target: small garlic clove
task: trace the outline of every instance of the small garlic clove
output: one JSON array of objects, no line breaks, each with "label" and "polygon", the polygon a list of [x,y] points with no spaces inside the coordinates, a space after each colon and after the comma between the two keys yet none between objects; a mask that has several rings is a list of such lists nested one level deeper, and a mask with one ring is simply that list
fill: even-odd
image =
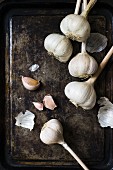
[{"label": "small garlic clove", "polygon": [[54,101],[51,95],[49,95],[49,94],[45,96],[43,100],[44,106],[49,109],[52,110],[54,110],[57,106]]},{"label": "small garlic clove", "polygon": [[73,48],[71,43],[69,39],[68,39],[63,35],[58,34],[54,33],[53,34],[49,34],[45,39],[44,42],[44,46],[46,50],[47,50],[49,55],[53,55],[55,58],[61,62],[65,62],[63,63],[67,62],[72,54]]},{"label": "small garlic clove", "polygon": [[50,145],[48,144],[52,144],[59,143],[60,144],[64,142],[63,135],[63,129],[61,123],[56,119],[52,119],[50,120],[44,124],[41,130],[40,137],[41,141],[44,143]]},{"label": "small garlic clove", "polygon": [[43,109],[43,103],[37,102],[32,102],[36,108],[40,111],[44,110]]},{"label": "small garlic clove", "polygon": [[91,53],[98,52],[100,52],[106,48],[108,39],[107,38],[107,37],[99,33],[91,33],[89,38],[87,40],[86,46],[86,50]]},{"label": "small garlic clove", "polygon": [[30,129],[30,132],[34,127],[34,121],[35,115],[31,112],[27,110],[26,111],[24,115],[22,112],[19,113],[17,117],[15,117],[16,121],[15,125],[18,126]]},{"label": "small garlic clove", "polygon": [[27,89],[33,91],[31,90],[35,90],[40,86],[40,82],[39,81],[29,77],[26,77],[22,76],[22,80],[23,86]]}]

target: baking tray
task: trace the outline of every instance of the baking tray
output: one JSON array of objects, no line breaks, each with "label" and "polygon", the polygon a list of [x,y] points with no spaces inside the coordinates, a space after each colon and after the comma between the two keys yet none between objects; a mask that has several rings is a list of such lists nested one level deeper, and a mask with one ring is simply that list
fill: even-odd
[{"label": "baking tray", "polygon": [[[97,120],[98,104],[91,111],[85,111],[80,108],[76,109],[67,99],[64,94],[64,88],[66,84],[76,79],[69,75],[67,68],[68,63],[65,64],[61,63],[48,55],[43,46],[44,39],[48,34],[56,32],[56,33],[60,33],[59,24],[63,17],[70,13],[73,13],[75,5],[75,0],[59,1],[35,1],[3,1],[0,5],[0,24],[1,22],[0,31],[0,51],[1,55],[0,60],[0,75],[1,79],[0,84],[0,106],[1,110],[0,115],[0,126],[1,142],[0,140],[1,156],[1,163],[5,169],[17,169],[17,167],[25,169],[55,168],[68,169],[81,169],[77,162],[59,145],[54,145],[48,146],[42,143],[39,138],[39,134],[42,126],[46,121],[52,118],[56,118],[61,121],[64,129],[64,136],[65,140],[69,145],[90,169],[99,170],[109,170],[113,168],[113,162],[112,157],[113,151],[112,147],[113,143],[112,132],[110,128],[101,129]],[[88,19],[92,28],[91,32],[98,32],[107,36],[108,42],[106,49],[99,53],[94,53],[93,55],[97,60],[99,64],[113,43],[113,26],[112,22],[113,18],[113,8],[112,1],[108,0],[98,1],[94,8],[91,11]],[[95,88],[97,92],[97,99],[102,96],[106,96],[113,102],[113,70],[112,57],[108,64],[98,79],[95,85]],[[15,118],[21,111],[24,112],[26,110],[31,110],[35,115],[35,126],[32,131],[19,127],[15,126]],[[34,108],[31,101],[42,101],[43,97],[48,93],[53,96],[58,106],[58,108],[53,111],[46,110],[40,112]],[[42,84],[39,90],[32,92],[27,90],[22,86],[21,77],[22,76],[29,76],[41,80]],[[38,71],[31,73],[28,69],[31,65],[37,63],[40,67]],[[74,49],[72,57],[80,51],[80,43],[73,42]]]}]

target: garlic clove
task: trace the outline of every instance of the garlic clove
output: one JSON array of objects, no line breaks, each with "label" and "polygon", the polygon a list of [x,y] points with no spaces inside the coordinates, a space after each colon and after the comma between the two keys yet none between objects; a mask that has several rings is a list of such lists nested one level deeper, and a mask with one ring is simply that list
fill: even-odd
[{"label": "garlic clove", "polygon": [[72,54],[73,48],[71,43],[69,39],[68,39],[63,35],[58,34],[54,33],[53,34],[49,34],[45,39],[44,42],[44,46],[46,50],[47,50],[49,55],[53,55],[55,58],[61,62],[65,62],[63,63],[67,62]]},{"label": "garlic clove", "polygon": [[22,80],[23,86],[27,89],[33,91],[31,90],[35,90],[40,86],[40,82],[37,80],[33,79],[29,77],[26,77],[22,76]]},{"label": "garlic clove", "polygon": [[98,121],[99,121],[101,127],[109,127],[113,128],[113,105],[109,100],[109,99],[105,97],[101,97],[98,101],[99,106],[100,106],[97,117],[98,117]]},{"label": "garlic clove", "polygon": [[86,18],[80,15],[72,14],[67,15],[63,20],[62,20],[60,24],[60,28],[64,35],[65,33],[66,37],[76,41],[81,42],[86,41],[87,39],[90,35],[90,27],[89,23],[86,19]]},{"label": "garlic clove", "polygon": [[89,77],[97,71],[98,67],[98,65],[95,59],[87,53],[85,52],[83,53],[79,53],[74,57],[70,60],[68,67],[69,73],[74,77],[84,78],[88,78]]},{"label": "garlic clove", "polygon": [[64,92],[66,96],[75,106],[79,106],[86,110],[89,110],[93,108],[96,102],[96,94],[94,89],[92,85],[93,84],[86,83],[88,82],[81,82],[73,81],[75,82],[71,82],[66,85]]},{"label": "garlic clove", "polygon": [[43,103],[37,102],[31,102],[34,104],[35,108],[39,110],[40,111],[44,110],[43,109]]},{"label": "garlic clove", "polygon": [[52,119],[50,120],[44,124],[44,125],[41,130],[40,137],[41,141],[46,144],[51,144],[60,143],[58,144],[64,143],[63,134],[63,129],[61,123],[56,119]]},{"label": "garlic clove", "polygon": [[91,53],[98,52],[100,52],[106,48],[108,39],[107,38],[107,37],[99,33],[91,33],[89,38],[87,40],[86,46],[86,50]]},{"label": "garlic clove", "polygon": [[30,132],[34,127],[34,121],[35,115],[31,112],[27,110],[26,110],[24,115],[22,112],[19,113],[17,117],[15,117],[16,121],[15,125],[18,126],[30,129]]},{"label": "garlic clove", "polygon": [[54,110],[57,106],[54,101],[51,95],[49,95],[49,94],[45,96],[43,100],[44,106],[49,109],[52,110]]}]

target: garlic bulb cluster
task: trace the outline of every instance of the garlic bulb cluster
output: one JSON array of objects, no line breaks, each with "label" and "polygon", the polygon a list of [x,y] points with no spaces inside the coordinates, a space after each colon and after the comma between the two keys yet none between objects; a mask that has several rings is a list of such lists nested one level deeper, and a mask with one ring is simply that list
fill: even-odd
[{"label": "garlic bulb cluster", "polygon": [[87,16],[91,8],[93,7],[97,0],[90,0],[90,1],[87,6],[85,10],[80,14],[82,15],[74,14],[70,14],[65,17],[61,22],[60,24],[60,28],[64,35],[65,33],[66,37],[71,38],[69,39],[75,40],[79,42],[82,42],[87,40],[87,39],[90,35],[90,25],[88,21],[87,20]]},{"label": "garlic bulb cluster", "polygon": [[16,121],[15,125],[18,126],[30,129],[30,132],[34,127],[34,121],[35,115],[31,112],[27,110],[26,110],[24,115],[22,112],[19,113],[17,117],[15,117]]},{"label": "garlic bulb cluster", "polygon": [[90,76],[96,72],[98,68],[98,65],[95,59],[88,54],[87,52],[82,52],[84,53],[80,52],[82,53],[78,53],[75,57],[70,60],[68,67],[69,72],[73,77],[86,78]]},{"label": "garlic bulb cluster", "polygon": [[53,144],[58,143],[60,144],[64,142],[63,135],[63,129],[61,123],[56,119],[52,119],[50,120],[46,123],[44,125],[42,128],[40,135],[40,138],[43,143],[48,144]]},{"label": "garlic bulb cluster", "polygon": [[81,82],[73,81],[75,82],[70,82],[70,83],[66,85],[65,89],[64,93],[65,91],[65,94],[70,101],[77,107],[79,106],[86,110],[89,110],[93,108],[96,102],[96,93],[94,89],[92,84],[89,84],[91,83],[87,81],[85,82]]},{"label": "garlic bulb cluster", "polygon": [[64,89],[65,94],[70,101],[76,106],[79,106],[86,110],[89,110],[93,108],[96,102],[96,93],[94,89],[94,84],[96,80],[106,65],[113,53],[113,45],[106,55],[100,64],[98,69],[94,75],[88,80],[84,82],[76,82],[78,81],[70,82],[70,83],[66,85],[65,90]]},{"label": "garlic bulb cluster", "polygon": [[61,62],[67,62],[72,54],[73,50],[72,44],[71,43],[69,39],[68,39],[63,35],[58,34],[54,33],[51,34],[50,34],[45,38],[44,42],[44,46],[46,50],[47,50],[49,55],[52,55]]},{"label": "garlic bulb cluster", "polygon": [[23,86],[27,89],[33,91],[31,90],[35,90],[40,86],[40,82],[39,81],[29,77],[26,77],[22,76],[22,80]]},{"label": "garlic bulb cluster", "polygon": [[99,121],[101,127],[109,127],[113,128],[113,105],[109,100],[109,99],[105,97],[101,97],[98,101],[98,103],[100,107],[98,112],[98,116],[96,117],[98,117],[98,121]]}]

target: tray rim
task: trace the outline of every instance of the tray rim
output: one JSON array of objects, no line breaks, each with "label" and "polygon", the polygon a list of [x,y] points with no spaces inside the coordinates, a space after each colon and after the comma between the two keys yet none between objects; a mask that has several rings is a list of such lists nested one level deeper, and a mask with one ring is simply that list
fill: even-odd
[{"label": "tray rim", "polygon": [[[5,0],[0,4],[0,10],[2,10],[3,8],[6,7],[7,5],[12,5],[12,4],[15,5],[19,3],[15,2],[14,0],[13,1],[11,1],[10,2],[8,1],[8,3]],[[111,3],[112,5],[111,6],[113,6],[112,1],[111,0],[106,0],[104,1],[104,0],[101,0],[99,3],[101,2],[107,3],[108,4]],[[60,1],[60,2],[59,1],[56,2],[56,1],[52,2],[54,4],[54,3],[66,3],[62,0],[63,2]],[[21,1],[19,2],[20,5],[24,4],[24,3],[28,3],[28,2],[24,2],[25,0],[21,2]],[[35,1],[35,0],[33,2],[35,4],[35,3],[40,3],[40,1]],[[42,5],[44,3],[45,4],[46,1],[45,0],[43,0],[43,2],[41,2]],[[112,134],[112,130],[110,130],[110,133]],[[109,161],[108,161],[108,164],[109,164]],[[49,166],[46,166],[46,167],[49,167]],[[68,168],[64,166],[63,167]],[[31,4],[32,2],[30,1]],[[112,135],[111,135],[112,138]],[[13,165],[10,165],[13,166]],[[105,1],[107,1],[105,2]],[[113,164],[112,165],[113,166]],[[45,165],[44,166],[45,167]],[[5,2],[5,3],[4,2]],[[26,167],[26,166],[25,166]],[[50,166],[51,167],[51,166]],[[61,167],[61,166],[60,166]],[[73,166],[72,167],[73,167]]]}]

